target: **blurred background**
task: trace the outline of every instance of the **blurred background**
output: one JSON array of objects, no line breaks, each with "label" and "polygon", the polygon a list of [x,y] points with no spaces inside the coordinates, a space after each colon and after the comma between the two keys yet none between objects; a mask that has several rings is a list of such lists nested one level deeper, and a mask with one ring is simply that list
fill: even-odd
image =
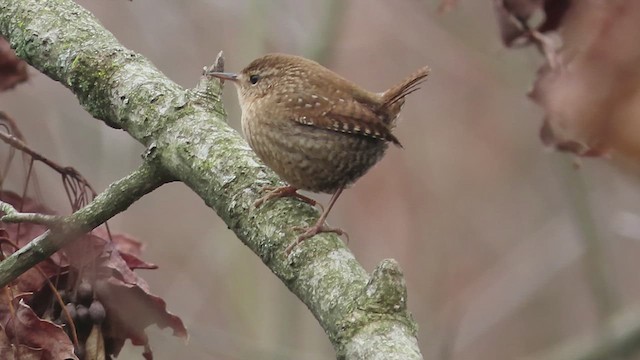
[{"label": "blurred background", "polygon": [[[350,249],[369,272],[384,258],[396,258],[403,268],[409,293],[409,307],[420,328],[418,339],[425,358],[463,360],[520,358],[537,354],[578,336],[597,335],[611,316],[639,305],[640,188],[635,174],[602,159],[582,159],[545,149],[538,136],[545,112],[526,96],[545,58],[533,47],[515,50],[504,48],[491,1],[461,1],[454,10],[441,14],[436,0],[303,0],[171,0],[79,1],[90,10],[124,45],[150,59],[168,77],[186,88],[197,84],[203,66],[210,64],[221,49],[226,53],[226,70],[238,71],[254,58],[275,51],[309,56],[370,90],[381,91],[425,64],[433,69],[422,89],[409,97],[396,132],[405,149],[391,148],[385,159],[342,196],[328,221],[350,232]],[[166,331],[150,328],[151,343],[156,359],[335,359],[331,344],[311,314],[198,197],[182,184],[173,183],[152,193],[109,222],[114,232],[126,232],[146,243],[145,259],[160,266],[159,270],[142,272],[154,292],[166,300],[171,311],[183,318],[191,336],[187,345]],[[31,80],[0,96],[0,108],[15,118],[31,146],[61,164],[76,167],[99,191],[137,167],[144,148],[122,131],[112,129],[91,118],[67,89],[31,68]],[[41,167],[38,174],[45,203],[63,212],[69,208],[58,177]],[[230,125],[240,130],[240,114],[234,89],[224,89]],[[143,349],[126,346],[121,359],[138,359]],[[5,188],[22,189],[17,175]],[[315,195],[325,203],[329,196]]]}]

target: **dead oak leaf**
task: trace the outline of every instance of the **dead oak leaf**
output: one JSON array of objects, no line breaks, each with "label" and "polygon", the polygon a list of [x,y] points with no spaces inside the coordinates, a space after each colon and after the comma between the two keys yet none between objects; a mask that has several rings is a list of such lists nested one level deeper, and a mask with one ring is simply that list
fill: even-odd
[{"label": "dead oak leaf", "polygon": [[27,347],[42,350],[42,355],[41,360],[48,360],[71,359],[78,360],[74,353],[74,347],[69,338],[61,326],[56,325],[49,321],[41,319],[36,315],[30,307],[20,300],[16,309],[15,315],[9,320],[4,329],[7,337],[11,343],[27,346]]},{"label": "dead oak leaf", "polygon": [[15,345],[10,342],[4,331],[0,325],[0,346],[0,359],[7,360],[41,360],[43,357],[43,350],[31,348],[23,345]]},{"label": "dead oak leaf", "polygon": [[147,289],[142,288],[139,284],[126,282],[113,277],[96,282],[96,293],[106,310],[107,317],[105,321],[105,329],[103,333],[111,354],[117,355],[127,339],[131,340],[132,344],[142,346],[149,350],[148,340],[145,330],[148,326],[154,324],[162,329],[168,327],[172,329],[175,336],[187,339],[187,331],[181,319],[167,311],[165,301],[160,297],[150,294]]}]

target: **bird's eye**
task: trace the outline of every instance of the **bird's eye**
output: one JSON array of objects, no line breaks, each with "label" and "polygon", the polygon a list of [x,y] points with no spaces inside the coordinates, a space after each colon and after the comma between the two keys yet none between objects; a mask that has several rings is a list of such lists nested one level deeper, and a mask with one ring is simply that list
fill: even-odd
[{"label": "bird's eye", "polygon": [[254,75],[256,74],[249,76],[249,80],[251,84],[255,85],[260,79],[259,75]]}]

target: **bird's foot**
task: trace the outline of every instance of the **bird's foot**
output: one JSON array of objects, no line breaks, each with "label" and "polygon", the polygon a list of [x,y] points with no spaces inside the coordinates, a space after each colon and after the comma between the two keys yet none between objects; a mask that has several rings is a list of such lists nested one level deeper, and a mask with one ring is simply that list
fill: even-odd
[{"label": "bird's foot", "polygon": [[298,238],[285,248],[285,254],[289,255],[294,248],[303,241],[321,233],[334,233],[340,236],[344,235],[347,239],[347,244],[349,240],[349,234],[343,230],[339,228],[334,228],[326,226],[322,223],[318,223],[313,226],[309,227],[294,227],[293,230],[296,231],[303,232],[297,237]]},{"label": "bird's foot", "polygon": [[281,186],[277,187],[273,186],[267,186],[263,187],[262,191],[268,191],[268,193],[254,202],[253,206],[257,208],[259,207],[268,200],[285,197],[293,197],[297,198],[306,203],[312,206],[319,206],[321,210],[325,210],[321,204],[310,198],[297,192],[298,189],[292,186],[288,185],[289,186]]}]

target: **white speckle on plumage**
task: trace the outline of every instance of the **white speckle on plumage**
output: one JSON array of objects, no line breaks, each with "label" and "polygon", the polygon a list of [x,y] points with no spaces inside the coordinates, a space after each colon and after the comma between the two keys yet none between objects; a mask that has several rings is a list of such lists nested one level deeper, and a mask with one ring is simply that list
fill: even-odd
[{"label": "white speckle on plumage", "polygon": [[305,103],[305,108],[311,108],[313,105],[309,103],[307,103],[306,105]]},{"label": "white speckle on plumage", "polygon": [[345,102],[346,101],[342,98],[337,99],[341,102]]},{"label": "white speckle on plumage", "polygon": [[312,95],[310,96],[314,99],[317,99],[319,97],[316,95]]},{"label": "white speckle on plumage", "polygon": [[302,98],[298,98],[297,102],[300,103],[304,102],[303,101],[303,99]]},{"label": "white speckle on plumage", "polygon": [[317,107],[321,106],[321,103],[320,102],[316,102],[315,105]]}]

